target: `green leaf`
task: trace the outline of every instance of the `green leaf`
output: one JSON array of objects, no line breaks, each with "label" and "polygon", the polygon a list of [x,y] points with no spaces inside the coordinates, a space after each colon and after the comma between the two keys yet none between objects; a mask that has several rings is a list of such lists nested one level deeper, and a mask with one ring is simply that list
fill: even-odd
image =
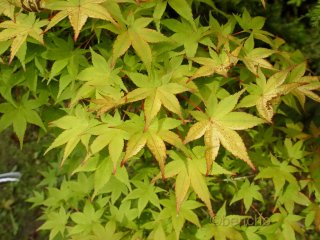
[{"label": "green leaf", "polygon": [[193,24],[193,17],[191,8],[186,0],[168,0],[168,4],[182,17],[189,21],[189,22]]},{"label": "green leaf", "polygon": [[62,233],[60,234],[64,235],[65,228],[69,218],[69,213],[66,213],[65,209],[62,207],[60,207],[59,212],[52,211],[48,213],[47,214],[47,218],[44,224],[40,226],[39,230],[40,229],[46,230],[44,229],[50,230],[49,240],[50,238],[50,240],[54,239],[57,235],[58,233]]},{"label": "green leaf", "polygon": [[230,203],[231,204],[242,199],[243,199],[246,210],[247,213],[252,204],[253,199],[256,199],[262,202],[263,202],[263,198],[260,192],[258,191],[260,190],[259,186],[258,186],[253,183],[249,184],[251,183],[246,179],[244,183],[242,184],[240,188],[233,197]]},{"label": "green leaf", "polygon": [[112,172],[112,162],[109,157],[105,159],[102,159],[102,162],[100,163],[95,171],[94,176],[94,192],[92,198],[93,199],[99,194],[101,189],[107,184],[110,179]]},{"label": "green leaf", "polygon": [[157,193],[163,191],[161,188],[156,187],[149,182],[145,179],[143,182],[139,181],[135,181],[133,182],[136,187],[134,190],[127,195],[124,201],[127,200],[137,199],[138,201],[138,206],[139,216],[140,216],[142,212],[146,207],[148,203],[149,202],[155,206],[159,209],[161,209],[160,206],[160,202]]}]

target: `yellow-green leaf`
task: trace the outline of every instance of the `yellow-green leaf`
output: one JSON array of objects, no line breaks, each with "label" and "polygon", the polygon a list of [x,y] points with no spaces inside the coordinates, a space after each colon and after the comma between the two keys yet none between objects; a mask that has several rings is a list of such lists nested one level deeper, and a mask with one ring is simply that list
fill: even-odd
[{"label": "yellow-green leaf", "polygon": [[181,205],[183,202],[188,192],[190,185],[190,178],[188,174],[187,169],[183,168],[182,168],[178,175],[177,174],[175,185],[176,204],[176,209],[177,213],[179,213]]},{"label": "yellow-green leaf", "polygon": [[256,169],[255,168],[249,157],[244,143],[240,136],[234,131],[223,126],[215,125],[216,131],[217,129],[218,136],[222,145],[235,156],[246,162],[252,169]]},{"label": "yellow-green leaf", "polygon": [[219,149],[220,147],[220,143],[216,129],[214,129],[211,125],[206,131],[204,135],[205,149],[205,153],[206,165],[207,169],[206,171],[206,175],[210,174],[212,167],[212,165],[218,154]]},{"label": "yellow-green leaf", "polygon": [[185,144],[189,142],[197,139],[203,136],[205,133],[208,127],[209,122],[208,120],[204,120],[196,123],[190,128],[186,137],[184,141],[184,145]]},{"label": "yellow-green leaf", "polygon": [[166,148],[165,144],[161,138],[155,134],[149,132],[147,136],[147,146],[150,150],[158,162],[162,173],[162,177],[165,178],[165,168],[166,152]]},{"label": "yellow-green leaf", "polygon": [[66,17],[68,17],[71,24],[75,32],[74,37],[75,41],[77,39],[82,28],[86,22],[89,17],[99,19],[105,20],[111,22],[115,25],[117,24],[110,14],[106,8],[101,5],[106,0],[94,0],[96,1],[88,0],[68,0],[64,1],[53,1],[46,4],[46,8],[56,11],[59,11],[51,20],[46,29],[47,31],[58,23]]},{"label": "yellow-green leaf", "polygon": [[193,189],[197,195],[206,205],[209,211],[210,216],[214,218],[214,215],[210,199],[210,194],[204,177],[200,172],[198,168],[197,163],[194,159],[188,159],[188,171],[191,185]]},{"label": "yellow-green leaf", "polygon": [[130,138],[127,144],[126,149],[125,155],[121,163],[122,166],[126,163],[128,159],[137,154],[145,145],[147,141],[145,134],[141,133],[139,133]]}]

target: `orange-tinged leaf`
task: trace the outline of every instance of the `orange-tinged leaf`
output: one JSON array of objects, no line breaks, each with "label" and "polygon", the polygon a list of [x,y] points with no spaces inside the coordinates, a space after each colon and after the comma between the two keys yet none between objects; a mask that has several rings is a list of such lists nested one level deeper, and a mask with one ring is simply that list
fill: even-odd
[{"label": "orange-tinged leaf", "polygon": [[165,168],[166,152],[166,148],[165,144],[161,138],[155,134],[149,132],[147,136],[147,146],[150,150],[158,162],[159,164],[163,180],[165,177]]},{"label": "orange-tinged leaf", "polygon": [[212,165],[218,154],[219,149],[220,147],[220,143],[217,132],[216,131],[211,125],[206,131],[204,135],[205,149],[205,153],[206,165],[207,169],[206,171],[206,175],[210,174],[210,173],[212,169]]},{"label": "orange-tinged leaf", "polygon": [[72,27],[75,33],[74,37],[75,41],[77,39],[82,28],[86,22],[89,17],[99,19],[105,20],[117,25],[117,24],[110,14],[106,8],[101,5],[105,0],[68,0],[64,1],[53,1],[46,4],[46,8],[56,11],[59,11],[51,20],[46,29],[47,31],[58,23],[66,17],[68,17]]},{"label": "orange-tinged leaf", "polygon": [[147,141],[145,134],[141,133],[140,133],[131,137],[127,143],[125,155],[121,163],[121,166],[123,166],[128,160],[130,158],[138,153],[145,145]]},{"label": "orange-tinged leaf", "polygon": [[256,169],[255,168],[249,157],[244,143],[240,136],[239,136],[237,132],[219,125],[218,125],[213,126],[217,129],[218,135],[221,143],[224,147],[225,148],[235,156],[246,162],[252,169]]},{"label": "orange-tinged leaf", "polygon": [[179,213],[181,205],[183,202],[188,192],[190,185],[190,179],[188,174],[187,169],[183,168],[179,173],[176,178],[175,186],[176,204],[176,209],[177,213]]},{"label": "orange-tinged leaf", "polygon": [[197,139],[201,137],[205,134],[206,131],[209,126],[209,122],[208,120],[204,120],[196,123],[190,128],[186,137],[184,141],[184,145],[185,144],[189,142]]},{"label": "orange-tinged leaf", "polygon": [[210,194],[204,177],[200,172],[198,168],[197,163],[194,159],[188,159],[188,171],[191,185],[193,189],[199,198],[204,202],[208,209],[211,217],[215,217],[214,216],[210,199]]}]

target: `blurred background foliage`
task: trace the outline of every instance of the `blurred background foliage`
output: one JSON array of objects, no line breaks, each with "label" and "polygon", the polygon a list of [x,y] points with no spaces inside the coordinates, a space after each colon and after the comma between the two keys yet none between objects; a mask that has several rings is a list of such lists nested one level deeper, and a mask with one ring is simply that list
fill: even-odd
[{"label": "blurred background foliage", "polygon": [[[55,156],[49,154],[43,157],[44,152],[51,140],[49,136],[38,141],[38,130],[30,126],[27,132],[24,146],[22,150],[19,147],[19,142],[14,133],[9,130],[0,133],[0,173],[11,171],[19,171],[23,174],[20,183],[8,183],[0,185],[0,239],[48,239],[44,234],[36,231],[40,224],[36,221],[40,213],[40,209],[30,209],[30,204],[25,201],[32,196],[32,191],[36,185],[41,184],[43,177],[40,173],[46,174],[45,179],[50,179],[50,173],[54,178],[57,174],[51,171],[46,171],[50,168],[50,159],[54,161]],[[310,70],[316,75],[320,75],[320,1],[314,0],[291,0],[287,1],[279,0],[268,0],[266,8],[263,8],[260,0],[213,0],[218,10],[213,14],[222,21],[226,21],[224,15],[241,14],[246,8],[252,16],[263,16],[267,19],[264,29],[284,39],[287,43],[285,46],[287,50],[296,51],[301,51],[304,56],[308,59]],[[315,104],[309,107],[315,109],[314,114],[306,121],[319,121],[320,112]],[[198,8],[199,13],[204,12],[204,17],[208,9],[202,9]],[[58,171],[58,167],[53,168]]]}]

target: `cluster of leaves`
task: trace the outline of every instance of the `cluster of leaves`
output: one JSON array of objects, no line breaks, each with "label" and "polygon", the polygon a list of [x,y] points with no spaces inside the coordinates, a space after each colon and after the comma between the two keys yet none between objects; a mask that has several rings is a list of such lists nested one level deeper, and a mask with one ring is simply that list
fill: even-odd
[{"label": "cluster of leaves", "polygon": [[[202,0],[49,0],[20,2],[0,0],[2,19],[0,26],[1,80],[0,131],[12,125],[22,146],[27,123],[37,125],[43,133],[48,130],[55,138],[46,151],[56,151],[61,168],[60,176],[52,177],[50,170],[41,184],[45,189],[35,193],[29,201],[43,209],[41,218],[44,222],[40,229],[49,230],[51,239],[213,239],[272,239],[276,236],[281,239],[294,239],[307,234],[315,236],[320,228],[320,214],[319,149],[316,145],[320,135],[319,122],[304,123],[303,118],[310,101],[320,102],[317,92],[320,88],[319,77],[310,76],[305,60],[299,55],[282,50],[283,40],[262,29],[266,19],[252,16],[245,10],[242,15],[224,15],[223,21],[218,21],[214,14],[218,11],[212,1]],[[37,10],[36,14],[25,10]],[[256,224],[247,224],[249,219]]]},{"label": "cluster of leaves", "polygon": [[217,0],[215,5],[225,13],[241,13],[246,8],[251,14],[262,16],[266,16],[268,20],[263,28],[272,33],[285,39],[287,50],[295,51],[297,49],[301,50],[309,62],[309,69],[314,72],[315,75],[319,75],[320,71],[319,57],[320,53],[318,50],[320,45],[320,33],[319,29],[320,9],[320,2],[316,0],[312,1],[301,0],[279,1],[267,1],[265,9],[260,7],[260,0],[248,0],[244,1],[240,0]]}]

